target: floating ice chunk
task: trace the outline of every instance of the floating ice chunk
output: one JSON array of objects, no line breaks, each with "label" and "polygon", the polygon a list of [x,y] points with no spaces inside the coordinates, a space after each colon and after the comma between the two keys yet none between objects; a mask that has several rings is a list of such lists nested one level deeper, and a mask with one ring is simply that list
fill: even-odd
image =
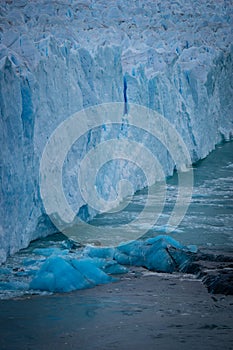
[{"label": "floating ice chunk", "polygon": [[178,270],[182,270],[192,259],[193,255],[192,255],[196,250],[195,246],[190,247],[186,247],[181,244],[177,241],[171,237],[166,235],[161,235],[156,237],[148,239],[144,241],[141,240],[129,242],[128,244],[123,244],[117,247],[114,257],[118,263],[126,265],[143,266],[151,270],[162,272],[167,272],[171,273]]},{"label": "floating ice chunk", "polygon": [[[160,239],[152,241],[149,243],[146,241],[136,241],[124,246],[119,247],[121,252],[119,255],[115,254],[115,259],[120,263],[124,262],[125,263],[127,262],[128,265],[143,266],[151,270],[159,271],[164,272],[173,272],[175,269],[173,261],[166,249],[168,245],[166,241],[160,238]],[[126,259],[128,255],[128,260]]]},{"label": "floating ice chunk", "polygon": [[33,289],[44,290],[54,292],[67,292],[78,289],[83,289],[93,287],[96,285],[108,283],[114,280],[113,278],[109,276],[95,265],[95,262],[91,262],[91,258],[78,260],[73,259],[69,261],[57,256],[53,256],[48,258],[41,268],[37,273],[35,277],[30,284],[30,288]]},{"label": "floating ice chunk", "polygon": [[30,286],[31,289],[39,290],[43,290],[53,292],[67,292],[78,289],[90,288],[94,285],[89,281],[72,265],[67,261],[59,257],[49,257],[46,261],[42,266],[33,280],[31,281]]}]

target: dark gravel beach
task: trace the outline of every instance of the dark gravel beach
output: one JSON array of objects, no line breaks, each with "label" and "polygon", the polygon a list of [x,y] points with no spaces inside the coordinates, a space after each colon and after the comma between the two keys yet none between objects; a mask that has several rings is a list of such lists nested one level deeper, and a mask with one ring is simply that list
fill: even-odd
[{"label": "dark gravel beach", "polygon": [[1,350],[58,349],[97,349],[101,350],[114,349],[124,350],[135,349],[227,349],[233,349],[233,296],[211,295],[201,281],[190,275],[175,274],[171,275],[154,273],[139,268],[133,270],[118,282],[86,290],[65,294],[57,294],[49,296],[36,296],[15,300],[6,300],[0,302],[1,317],[0,322],[0,346]]},{"label": "dark gravel beach", "polygon": [[[195,167],[195,180],[194,197],[188,212],[174,237],[185,244],[196,244],[200,250],[189,270],[190,274],[175,273],[171,274],[154,273],[142,268],[131,267],[130,272],[122,276],[117,282],[89,289],[63,294],[43,295],[19,294],[16,300],[7,291],[1,295],[9,300],[0,300],[0,350],[28,350],[59,349],[102,350],[115,349],[120,350],[189,349],[233,349],[233,295],[232,208],[232,142],[219,147],[208,157]],[[47,242],[42,240],[31,244],[28,250],[28,258],[36,259],[32,252],[35,247],[55,246],[51,236]],[[13,273],[24,257],[23,252],[13,257],[11,265]],[[139,193],[135,198],[135,202],[141,198]]]}]

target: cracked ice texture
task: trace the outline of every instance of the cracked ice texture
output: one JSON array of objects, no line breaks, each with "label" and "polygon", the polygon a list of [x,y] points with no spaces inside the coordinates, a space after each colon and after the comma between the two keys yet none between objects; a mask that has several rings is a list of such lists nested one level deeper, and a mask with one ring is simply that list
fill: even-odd
[{"label": "cracked ice texture", "polygon": [[[40,197],[38,183],[39,161],[46,142],[51,134],[62,121],[82,108],[105,102],[123,102],[127,90],[128,103],[132,102],[149,107],[161,113],[173,124],[181,135],[189,150],[193,161],[203,158],[223,139],[228,140],[233,133],[232,100],[232,8],[231,1],[193,1],[189,0],[165,1],[52,1],[42,1],[8,0],[0,4],[0,106],[1,110],[0,125],[0,180],[0,261],[21,248],[27,246],[32,239],[52,233],[54,229],[46,218]],[[87,134],[76,148],[76,152],[84,153],[95,141]],[[173,166],[164,152],[163,165],[167,175],[172,173]],[[67,175],[66,186],[72,186],[72,166]],[[76,196],[76,208],[81,207],[84,203],[80,197]],[[143,187],[143,180],[137,185]],[[125,91],[123,80],[127,87]]]}]

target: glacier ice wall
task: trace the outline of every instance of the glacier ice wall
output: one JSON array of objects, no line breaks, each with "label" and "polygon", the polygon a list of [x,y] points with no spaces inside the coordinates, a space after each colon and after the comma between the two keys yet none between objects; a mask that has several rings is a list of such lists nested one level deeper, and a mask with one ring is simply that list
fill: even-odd
[{"label": "glacier ice wall", "polygon": [[[0,158],[0,261],[4,261],[8,255],[28,245],[31,240],[52,233],[55,229],[46,216],[40,196],[38,182],[40,158],[46,142],[52,133],[61,122],[74,113],[83,108],[105,102],[124,102],[126,98],[129,106],[131,102],[150,107],[163,115],[175,126],[187,145],[193,161],[203,158],[221,141],[230,139],[233,133],[232,98],[232,18],[231,1],[216,0],[202,1],[128,1],[90,1],[49,2],[43,1],[9,0],[0,5],[0,143],[1,147]],[[81,153],[94,143],[92,135],[85,135],[75,151]],[[162,161],[166,173],[171,174],[174,168],[165,152]],[[66,187],[72,186],[72,167],[66,177]],[[76,206],[82,208],[85,203],[76,195]],[[143,186],[143,181],[137,185]]]}]

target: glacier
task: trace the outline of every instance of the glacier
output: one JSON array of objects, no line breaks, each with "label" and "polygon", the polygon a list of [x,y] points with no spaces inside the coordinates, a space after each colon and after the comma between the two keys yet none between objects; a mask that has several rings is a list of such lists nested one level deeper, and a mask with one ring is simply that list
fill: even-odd
[{"label": "glacier", "polygon": [[[231,139],[233,134],[232,77],[232,10],[231,1],[216,0],[200,1],[183,0],[171,1],[99,1],[44,1],[8,0],[0,4],[0,146],[0,262],[5,261],[7,257],[30,243],[34,239],[54,233],[56,229],[47,216],[41,199],[39,185],[39,166],[42,153],[49,137],[59,124],[74,113],[88,107],[108,102],[123,102],[126,114],[131,103],[136,103],[152,109],[160,113],[172,123],[183,139],[190,153],[192,162],[206,157],[218,143]],[[95,131],[86,134],[71,150],[63,180],[69,199],[84,220],[94,215],[75,188],[75,167],[72,161],[84,154],[109,132],[105,125],[98,136]],[[105,182],[98,182],[100,192],[115,190],[110,178],[124,167],[121,162],[116,162],[106,171]],[[174,166],[165,150],[160,151],[162,165],[167,176],[173,174]],[[144,187],[144,178],[139,176],[133,177],[135,170],[132,164],[128,171],[136,189]]]}]

